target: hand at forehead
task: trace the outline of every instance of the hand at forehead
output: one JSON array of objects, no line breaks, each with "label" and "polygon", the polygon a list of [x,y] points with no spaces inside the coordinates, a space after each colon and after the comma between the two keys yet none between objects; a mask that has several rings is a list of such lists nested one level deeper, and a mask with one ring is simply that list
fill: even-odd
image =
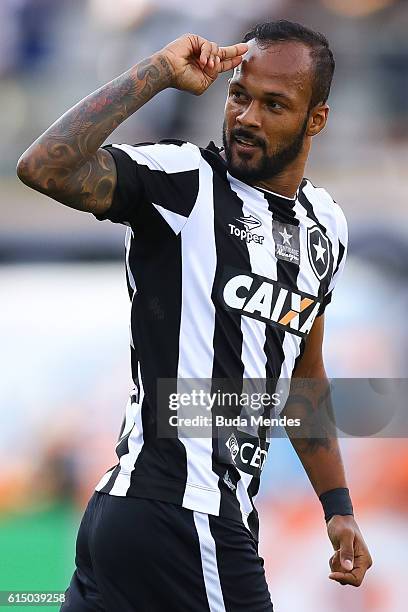
[{"label": "hand at forehead", "polygon": [[304,44],[294,41],[275,42],[261,47],[253,40],[248,43],[250,47],[243,57],[243,61],[233,72],[232,80],[238,80],[243,84],[243,80],[267,91],[273,91],[282,86],[286,88],[305,91],[309,96],[312,85],[311,72],[313,72],[313,61],[309,48]]}]

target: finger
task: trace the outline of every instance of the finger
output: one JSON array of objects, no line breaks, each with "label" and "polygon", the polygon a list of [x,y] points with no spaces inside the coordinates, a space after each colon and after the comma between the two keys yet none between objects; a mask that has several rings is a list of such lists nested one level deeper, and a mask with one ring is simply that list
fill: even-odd
[{"label": "finger", "polygon": [[340,559],[341,565],[344,570],[349,572],[353,569],[354,565],[354,531],[350,530],[351,531],[346,530],[341,534],[340,541]]},{"label": "finger", "polygon": [[234,69],[242,63],[242,57],[240,56],[234,58],[222,61],[221,62],[220,67],[220,71],[223,72],[228,71]]},{"label": "finger", "polygon": [[215,64],[215,56],[218,55],[219,48],[217,43],[208,41],[203,39],[203,43],[201,47],[200,62],[204,68],[207,64],[209,68],[213,69]]},{"label": "finger", "polygon": [[210,64],[210,59],[207,64],[203,69],[203,71],[210,79],[215,80],[221,72],[220,67],[221,61],[219,57],[215,56],[213,61],[213,65]]},{"label": "finger", "polygon": [[215,66],[215,58],[218,56],[219,50],[218,44],[214,42],[211,42],[211,48],[209,61],[208,63],[210,68],[213,69]]},{"label": "finger", "polygon": [[349,572],[333,572],[329,574],[329,579],[338,582],[343,585],[349,585],[357,587],[361,585],[364,574],[363,576],[355,575]]},{"label": "finger", "polygon": [[333,555],[329,560],[329,564],[330,568],[333,572],[336,571],[340,571],[342,570],[340,562],[339,551],[336,551]]},{"label": "finger", "polygon": [[212,43],[206,40],[205,40],[201,46],[200,61],[199,59],[200,63],[204,68],[206,66],[211,55],[211,47]]},{"label": "finger", "polygon": [[225,60],[234,58],[238,56],[241,56],[247,52],[249,47],[247,43],[240,43],[231,46],[221,47],[219,49],[219,55],[221,60]]}]

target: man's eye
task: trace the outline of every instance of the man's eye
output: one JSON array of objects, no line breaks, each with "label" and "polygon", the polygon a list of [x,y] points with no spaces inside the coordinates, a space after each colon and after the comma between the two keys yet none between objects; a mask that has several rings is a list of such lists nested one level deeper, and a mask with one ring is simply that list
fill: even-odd
[{"label": "man's eye", "polygon": [[234,99],[239,100],[243,98],[243,94],[240,92],[232,92],[232,94],[231,94]]},{"label": "man's eye", "polygon": [[281,110],[283,108],[279,103],[275,102],[270,102],[266,105],[272,110]]}]

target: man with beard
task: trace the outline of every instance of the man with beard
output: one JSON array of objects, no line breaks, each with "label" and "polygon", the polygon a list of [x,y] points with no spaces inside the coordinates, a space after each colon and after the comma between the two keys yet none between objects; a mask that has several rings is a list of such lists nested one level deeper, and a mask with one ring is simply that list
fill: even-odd
[{"label": "man with beard", "polygon": [[[106,610],[267,612],[272,607],[261,559],[258,555],[258,521],[254,503],[270,439],[265,417],[284,417],[294,447],[322,504],[333,551],[330,579],[359,587],[372,560],[355,520],[337,440],[330,427],[316,428],[318,407],[328,395],[322,352],[324,312],[344,265],[348,233],[343,213],[327,193],[302,177],[313,139],[325,127],[329,110],[327,102],[334,70],[333,56],[325,37],[298,24],[284,21],[261,24],[245,36],[243,43],[223,48],[196,35],[184,35],[77,104],[47,130],[20,158],[17,174],[24,183],[66,205],[126,226],[126,272],[132,306],[131,327],[132,388],[116,450],[120,462],[104,474],[87,506],[77,537],[76,567],[62,611]],[[223,71],[231,70],[223,133],[223,150],[211,143],[205,149],[187,142],[169,140],[154,144],[100,146],[114,129],[160,91],[170,86],[201,95]],[[288,393],[290,380],[314,380],[301,397]],[[189,417],[205,418],[214,417],[205,431],[188,430]],[[228,405],[222,392],[233,389],[241,392]],[[240,398],[253,389],[262,390],[245,405]],[[192,393],[182,393],[194,379]],[[298,421],[301,434],[292,435]],[[266,399],[259,412],[259,397]]]}]

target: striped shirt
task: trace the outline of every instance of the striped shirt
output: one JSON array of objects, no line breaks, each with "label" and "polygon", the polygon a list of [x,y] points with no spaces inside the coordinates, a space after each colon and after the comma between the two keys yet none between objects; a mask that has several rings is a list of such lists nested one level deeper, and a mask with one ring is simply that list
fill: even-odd
[{"label": "striped shirt", "polygon": [[[180,425],[169,424],[174,413],[169,404],[169,392],[178,393],[188,387],[183,381],[197,381],[210,393],[251,389],[283,393],[274,417],[284,405],[289,381],[305,346],[305,340],[317,316],[323,315],[344,265],[347,246],[347,224],[342,211],[325,190],[304,179],[293,199],[244,183],[228,173],[227,165],[214,142],[204,149],[187,142],[168,140],[155,144],[106,146],[116,162],[118,179],[113,202],[107,213],[96,218],[126,225],[126,275],[131,305],[131,360],[133,384],[116,450],[119,462],[104,475],[95,489],[112,495],[150,498],[181,505],[188,509],[239,520],[258,538],[258,520],[254,502],[269,444],[266,428],[231,424],[215,426],[216,416],[242,416],[242,407],[235,402],[227,408],[218,400],[206,412],[211,418],[208,434],[188,435]],[[193,413],[184,407],[183,415]],[[160,392],[162,382],[167,393]]]}]

